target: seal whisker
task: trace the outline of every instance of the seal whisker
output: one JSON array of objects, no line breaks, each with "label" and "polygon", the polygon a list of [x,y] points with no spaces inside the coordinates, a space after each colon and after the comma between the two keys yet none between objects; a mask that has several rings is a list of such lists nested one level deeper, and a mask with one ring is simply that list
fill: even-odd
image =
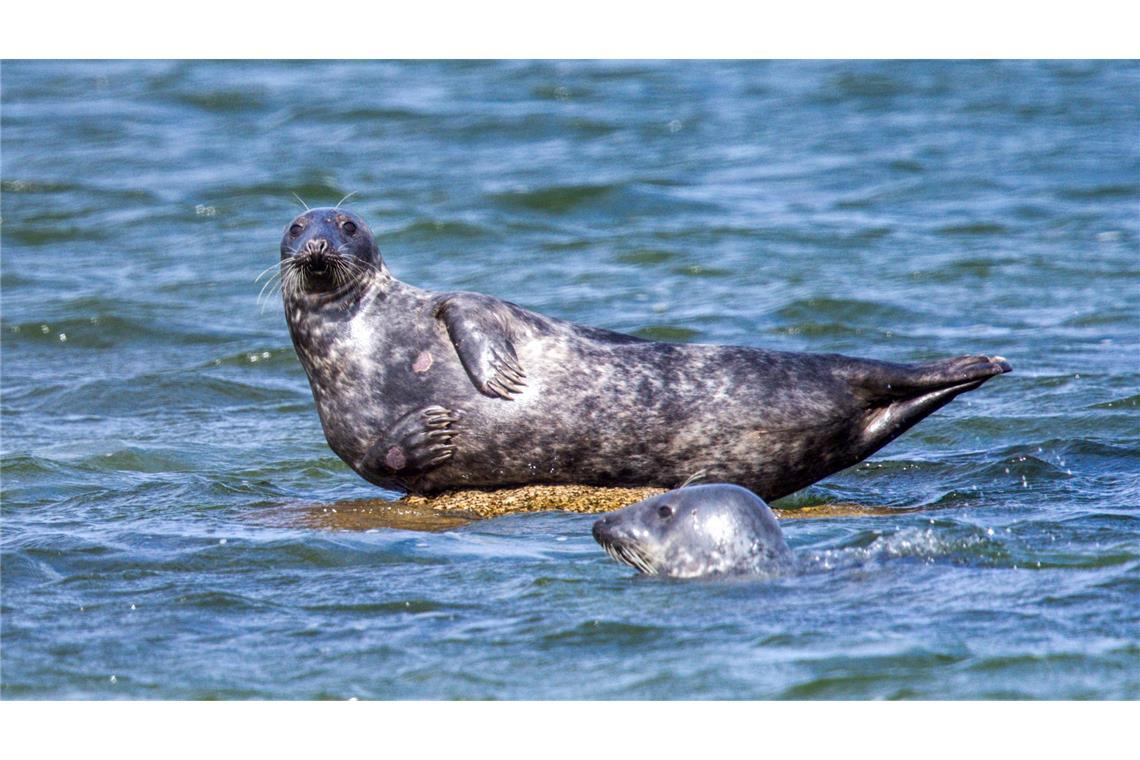
[{"label": "seal whisker", "polygon": [[705,478],[708,474],[707,468],[701,468],[689,476],[678,488],[685,488],[694,482]]},{"label": "seal whisker", "polygon": [[353,264],[352,259],[342,259],[337,262],[336,269],[336,275],[343,288],[352,286],[359,277],[359,271]]},{"label": "seal whisker", "polygon": [[637,555],[640,562],[642,571],[646,574],[652,575],[657,574],[657,570],[655,566],[645,554],[639,551]]},{"label": "seal whisker", "polygon": [[305,273],[304,267],[297,263],[296,259],[287,259],[283,261],[281,281],[283,295],[289,298],[296,298],[307,286],[308,280]]},{"label": "seal whisker", "polygon": [[357,191],[351,191],[342,198],[334,207],[335,209],[339,209],[342,203],[347,200],[351,197],[357,194]]},{"label": "seal whisker", "polygon": [[352,290],[362,278],[367,269],[352,258],[339,258],[331,260],[330,265],[335,286],[332,297],[337,298]]},{"label": "seal whisker", "polygon": [[276,269],[279,273],[281,265],[281,260],[275,262],[261,271],[253,280],[254,283],[258,282],[263,277],[267,274]]},{"label": "seal whisker", "polygon": [[278,272],[263,285],[258,297],[257,301],[259,309],[263,312],[271,294],[285,291],[284,278],[284,273]]},{"label": "seal whisker", "polygon": [[623,546],[623,552],[629,564],[640,571],[645,572],[644,564],[635,548],[631,546]]},{"label": "seal whisker", "polygon": [[635,568],[640,570],[626,547],[618,544],[617,549],[620,558],[622,562]]},{"label": "seal whisker", "polygon": [[263,285],[258,295],[257,302],[262,309],[267,295],[280,289],[282,278],[281,272],[277,272],[271,277]]},{"label": "seal whisker", "polygon": [[292,194],[295,199],[303,206],[306,211],[311,211],[310,207],[303,201],[297,193],[293,192]]},{"label": "seal whisker", "polygon": [[616,560],[617,558],[616,554],[611,543],[607,542],[602,539],[599,539],[599,543],[600,543],[604,551],[612,558]]}]

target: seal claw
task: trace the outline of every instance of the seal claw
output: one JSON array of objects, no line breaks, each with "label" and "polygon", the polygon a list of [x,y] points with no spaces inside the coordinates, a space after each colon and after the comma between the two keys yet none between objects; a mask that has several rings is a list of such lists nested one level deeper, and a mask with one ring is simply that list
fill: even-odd
[{"label": "seal claw", "polygon": [[525,384],[508,380],[505,376],[496,374],[485,383],[479,390],[487,395],[498,397],[507,400],[511,400],[513,396],[520,394],[525,388]]},{"label": "seal claw", "polygon": [[421,414],[427,427],[434,430],[445,429],[459,421],[461,412],[449,410],[438,406],[433,406],[423,409]]},{"label": "seal claw", "polygon": [[525,374],[506,363],[502,363],[496,367],[500,379],[504,379],[519,385],[525,385]]},{"label": "seal claw", "polygon": [[405,476],[422,473],[441,464],[453,456],[458,447],[452,442],[459,431],[452,426],[459,421],[460,413],[438,406],[430,406],[406,415],[399,420],[388,434],[370,448],[356,469],[379,469],[389,474]]}]

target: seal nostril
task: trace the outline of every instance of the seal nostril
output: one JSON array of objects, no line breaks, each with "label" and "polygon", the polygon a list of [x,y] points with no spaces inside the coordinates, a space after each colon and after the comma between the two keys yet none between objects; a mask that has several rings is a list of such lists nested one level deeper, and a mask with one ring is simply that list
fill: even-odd
[{"label": "seal nostril", "polygon": [[315,238],[308,241],[305,246],[305,251],[314,254],[322,254],[328,251],[330,247],[330,245],[328,241],[322,238]]}]

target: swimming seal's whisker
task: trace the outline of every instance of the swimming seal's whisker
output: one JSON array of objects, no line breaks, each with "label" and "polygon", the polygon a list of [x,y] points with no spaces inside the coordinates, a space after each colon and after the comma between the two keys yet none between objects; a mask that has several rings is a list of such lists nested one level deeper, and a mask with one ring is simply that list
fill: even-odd
[{"label": "swimming seal's whisker", "polygon": [[678,488],[684,488],[696,481],[706,478],[708,474],[707,468],[702,468],[689,476]]},{"label": "swimming seal's whisker", "polygon": [[357,194],[357,191],[351,191],[342,198],[333,208],[339,209],[342,203],[347,200],[351,197]]},{"label": "swimming seal's whisker", "polygon": [[642,572],[646,574],[651,574],[651,569],[647,562],[640,554],[635,551],[631,552],[631,556],[636,567]]},{"label": "swimming seal's whisker", "polygon": [[617,548],[619,553],[621,561],[628,565],[633,567],[639,571],[643,571],[636,554],[630,547],[619,544]]},{"label": "swimming seal's whisker", "polygon": [[633,546],[627,548],[632,564],[640,571],[646,574],[656,574],[650,563],[643,553]]},{"label": "swimming seal's whisker", "polygon": [[601,545],[605,552],[613,559],[620,562],[623,561],[618,554],[614,544],[607,542],[603,542]]},{"label": "swimming seal's whisker", "polygon": [[297,193],[293,192],[292,194],[295,199],[303,206],[306,211],[310,211],[311,210],[307,203],[304,202]]}]

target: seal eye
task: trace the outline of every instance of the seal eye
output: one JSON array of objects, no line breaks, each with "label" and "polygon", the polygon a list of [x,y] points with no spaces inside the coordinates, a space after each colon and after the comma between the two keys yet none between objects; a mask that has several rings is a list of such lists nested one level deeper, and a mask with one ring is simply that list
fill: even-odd
[{"label": "seal eye", "polygon": [[349,236],[353,236],[357,230],[357,226],[353,222],[349,221],[345,221],[342,226],[344,233]]},{"label": "seal eye", "polygon": [[303,227],[299,224],[293,224],[289,230],[291,237],[297,237],[303,231]]},{"label": "seal eye", "polygon": [[673,509],[668,505],[663,505],[658,508],[657,512],[662,519],[667,519],[673,516]]}]

